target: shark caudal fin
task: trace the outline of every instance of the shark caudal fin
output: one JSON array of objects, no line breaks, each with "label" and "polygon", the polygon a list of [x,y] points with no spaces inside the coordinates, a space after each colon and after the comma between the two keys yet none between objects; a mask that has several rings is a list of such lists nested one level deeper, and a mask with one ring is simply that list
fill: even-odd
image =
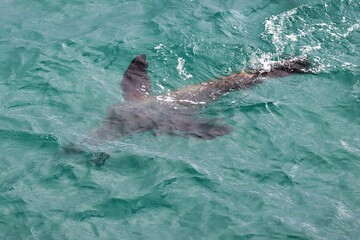
[{"label": "shark caudal fin", "polygon": [[280,61],[273,64],[270,71],[262,73],[261,75],[271,77],[285,77],[291,74],[298,74],[311,73],[312,71],[310,70],[311,66],[311,64],[308,58],[304,56],[305,57],[295,57],[285,60]]},{"label": "shark caudal fin", "polygon": [[128,67],[124,75],[121,83],[121,87],[123,91],[123,95],[125,100],[130,101],[142,100],[142,99],[146,98],[150,95],[150,91],[151,85],[149,81],[149,77],[146,70],[148,66],[148,62],[146,60],[146,55],[142,54],[135,57]]}]

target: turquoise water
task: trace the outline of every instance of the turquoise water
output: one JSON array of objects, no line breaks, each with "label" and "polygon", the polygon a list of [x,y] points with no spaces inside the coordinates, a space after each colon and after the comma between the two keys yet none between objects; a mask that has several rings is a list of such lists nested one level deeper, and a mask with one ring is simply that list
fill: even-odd
[{"label": "turquoise water", "polygon": [[[100,1],[2,0],[0,10],[0,215],[0,239],[358,239],[360,235],[360,49],[360,2],[356,0],[258,0],[246,1],[184,0]],[[230,93],[203,110],[202,115],[221,118],[235,129],[231,134],[208,141],[197,139],[142,133],[102,144],[111,155],[103,166],[95,166],[92,153],[66,154],[61,149],[70,143],[79,141],[97,126],[111,106],[124,100],[118,84],[130,61],[139,53],[145,53],[150,64],[149,69],[154,95],[251,67],[264,67],[269,61],[291,56],[307,55],[314,64],[315,75],[295,75],[280,79],[272,79],[246,91]]]}]

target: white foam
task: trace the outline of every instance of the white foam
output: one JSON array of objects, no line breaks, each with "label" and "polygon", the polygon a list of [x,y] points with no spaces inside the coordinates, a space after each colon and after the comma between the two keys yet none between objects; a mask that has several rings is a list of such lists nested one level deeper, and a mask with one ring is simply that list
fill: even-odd
[{"label": "white foam", "polygon": [[251,58],[250,59],[250,63],[253,69],[261,69],[266,72],[270,72],[272,65],[276,62],[270,59],[274,58],[273,57],[273,55],[269,53],[264,53],[260,54],[260,56],[257,54],[252,54]]},{"label": "white foam", "polygon": [[188,103],[194,105],[202,105],[206,104],[206,102],[200,101],[199,102],[186,99],[182,99],[178,100],[170,96],[169,96],[159,95],[161,96],[156,96],[156,98],[158,101],[169,102],[167,103],[175,102],[184,103]]},{"label": "white foam", "polygon": [[290,40],[294,42],[298,41],[297,40],[297,36],[294,34],[288,34],[290,35],[286,35],[285,37]]},{"label": "white foam", "polygon": [[270,17],[269,19],[265,21],[265,31],[271,36],[271,40],[275,47],[276,47],[276,52],[278,53],[283,53],[284,43],[285,42],[284,38],[288,39],[292,41],[297,41],[297,38],[295,34],[284,35],[284,31],[285,27],[287,21],[293,17],[297,12],[297,9],[293,9],[291,10],[281,14]]},{"label": "white foam", "polygon": [[179,100],[179,102],[184,103],[189,103],[195,105],[200,105],[198,104],[203,105],[207,103],[205,102],[198,102],[190,100]]},{"label": "white foam", "polygon": [[156,96],[156,98],[158,101],[171,102],[176,102],[176,100],[170,96],[159,95],[161,96]]},{"label": "white foam", "polygon": [[165,46],[164,44],[160,44],[154,47],[155,50],[159,50]]},{"label": "white foam", "polygon": [[155,84],[162,90],[166,89],[164,87],[164,86],[158,83]]},{"label": "white foam", "polygon": [[186,69],[185,68],[185,60],[182,58],[180,57],[177,59],[178,63],[176,69],[178,70],[178,74],[181,78],[185,80],[193,77],[193,75],[188,73]]},{"label": "white foam", "polygon": [[360,24],[358,23],[355,24],[348,28],[346,33],[342,35],[345,37],[346,37],[350,36],[348,35],[355,31],[359,29],[360,29]]},{"label": "white foam", "polygon": [[315,46],[303,46],[301,47],[303,55],[304,54],[311,52],[315,50],[317,50],[321,49],[321,44],[319,43]]}]

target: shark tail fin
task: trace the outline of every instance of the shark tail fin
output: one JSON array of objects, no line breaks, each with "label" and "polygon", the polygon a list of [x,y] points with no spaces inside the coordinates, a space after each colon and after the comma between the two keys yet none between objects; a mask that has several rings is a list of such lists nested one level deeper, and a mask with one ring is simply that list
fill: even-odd
[{"label": "shark tail fin", "polygon": [[311,64],[309,60],[306,56],[302,56],[304,57],[295,57],[277,62],[273,64],[270,71],[261,73],[262,76],[275,77],[285,77],[291,74],[298,74],[311,73]]}]

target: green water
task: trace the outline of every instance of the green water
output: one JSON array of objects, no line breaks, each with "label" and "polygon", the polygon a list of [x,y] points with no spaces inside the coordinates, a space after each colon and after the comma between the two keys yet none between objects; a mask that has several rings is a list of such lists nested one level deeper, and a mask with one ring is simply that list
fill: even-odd
[{"label": "green water", "polygon": [[[360,0],[257,0],[247,1],[183,0],[113,0],[103,1],[0,0],[0,233],[1,239],[359,239],[360,233],[360,21]],[[103,166],[94,166],[92,153],[64,154],[62,147],[80,140],[98,125],[109,107],[123,100],[119,82],[131,59],[140,53],[147,54],[153,93],[157,94],[251,67],[262,67],[269,61],[291,56],[307,55],[314,64],[315,75],[295,75],[280,79],[273,79],[246,91],[230,93],[205,109],[201,114],[208,117],[220,117],[235,129],[231,134],[208,141],[163,135],[156,137],[147,132],[103,144],[111,156]]]}]

